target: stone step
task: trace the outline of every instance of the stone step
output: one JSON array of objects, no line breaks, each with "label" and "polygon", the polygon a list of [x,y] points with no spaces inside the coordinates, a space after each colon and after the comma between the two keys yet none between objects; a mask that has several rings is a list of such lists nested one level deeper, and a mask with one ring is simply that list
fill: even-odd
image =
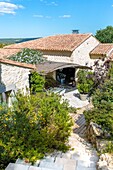
[{"label": "stone step", "polygon": [[68,153],[62,153],[62,158],[70,159],[71,157],[71,153],[67,152]]},{"label": "stone step", "polygon": [[55,159],[57,158],[50,156],[46,157],[41,161],[49,162],[51,163],[55,162]]},{"label": "stone step", "polygon": [[76,161],[71,159],[61,158],[56,158],[55,164],[56,163],[58,165],[62,165],[63,166],[63,170],[76,170]]},{"label": "stone step", "polygon": [[63,170],[63,165],[61,165],[54,163],[47,162],[42,160],[39,165],[40,168],[47,168],[51,170]]},{"label": "stone step", "polygon": [[87,161],[79,160],[77,162],[77,167],[81,168],[79,167],[90,168],[95,168],[96,166],[95,162],[89,161],[91,160]]},{"label": "stone step", "polygon": [[[30,166],[28,170],[42,170],[40,167]],[[46,170],[47,170],[47,169],[46,168]]]},{"label": "stone step", "polygon": [[89,161],[98,162],[99,159],[98,156],[93,156],[89,159],[91,160]]},{"label": "stone step", "polygon": [[82,129],[86,129],[86,127],[84,124],[82,125],[78,128],[76,128],[72,131],[75,131],[73,132],[77,134],[82,133],[80,132],[84,130]]},{"label": "stone step", "polygon": [[80,160],[80,155],[77,153],[75,153],[71,155],[71,159],[76,161],[79,160]]},{"label": "stone step", "polygon": [[[47,163],[45,167],[39,167],[26,165],[20,164],[10,163],[6,168],[5,170],[64,170],[63,167],[61,168],[62,167],[58,165],[54,165],[53,167],[49,165],[49,168]],[[67,169],[66,169],[65,170],[69,170]]]},{"label": "stone step", "polygon": [[83,126],[85,127],[81,130],[80,134],[83,135],[81,134],[85,135],[86,133],[86,126]]},{"label": "stone step", "polygon": [[91,168],[81,167],[77,167],[76,170],[98,170],[95,168]]},{"label": "stone step", "polygon": [[77,118],[79,119],[74,122],[79,125],[84,124],[85,124],[85,119],[83,114],[81,115]]},{"label": "stone step", "polygon": [[78,125],[85,124],[85,120],[84,116],[80,116],[82,117],[78,118],[77,122],[76,120],[75,123]]},{"label": "stone step", "polygon": [[55,163],[59,165],[63,165],[68,164],[76,166],[76,161],[71,159],[61,158],[56,158],[56,159]]},{"label": "stone step", "polygon": [[[6,168],[5,170],[28,170],[30,166],[29,165],[17,164],[13,163],[9,163],[9,164]],[[37,170],[38,170],[38,169],[37,168]],[[39,168],[39,170],[40,170],[40,169]]]}]

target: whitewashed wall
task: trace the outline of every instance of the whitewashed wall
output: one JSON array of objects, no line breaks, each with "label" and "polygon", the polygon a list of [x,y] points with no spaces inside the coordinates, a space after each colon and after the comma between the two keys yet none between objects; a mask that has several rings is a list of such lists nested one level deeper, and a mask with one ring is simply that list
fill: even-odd
[{"label": "whitewashed wall", "polygon": [[0,64],[1,65],[0,72],[1,78],[1,82],[5,84],[7,92],[9,88],[10,91],[10,88],[15,87],[15,90],[23,90],[23,92],[26,92],[26,88],[29,88],[29,79],[30,69],[17,66],[10,65],[6,64]]}]

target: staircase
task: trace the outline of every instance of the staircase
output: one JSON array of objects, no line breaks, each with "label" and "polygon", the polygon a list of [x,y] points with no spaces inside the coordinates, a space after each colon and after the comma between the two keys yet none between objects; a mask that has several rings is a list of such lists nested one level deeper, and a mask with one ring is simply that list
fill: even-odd
[{"label": "staircase", "polygon": [[38,162],[38,164],[33,165],[33,166],[24,162],[24,163],[19,159],[15,162],[17,163],[10,163],[5,170],[96,170],[95,165],[93,162],[89,163],[81,160],[79,160],[79,155],[75,154],[71,155],[73,157],[69,158],[66,158],[67,156],[65,153],[62,158],[60,157],[56,157],[50,156],[52,157],[47,157],[44,159]]},{"label": "staircase", "polygon": [[84,116],[81,112],[77,114],[71,114],[71,115],[73,118],[75,123],[73,128],[73,132],[70,137],[69,139],[69,143],[73,149],[74,150],[71,150],[66,153],[64,153],[58,152],[48,156],[41,160],[39,160],[32,166],[31,164],[27,163],[26,164],[23,160],[17,159],[16,163],[10,163],[5,170],[96,170],[96,164],[98,160],[98,157],[96,152],[95,149],[93,149],[92,145],[85,140],[86,131],[85,120]]}]

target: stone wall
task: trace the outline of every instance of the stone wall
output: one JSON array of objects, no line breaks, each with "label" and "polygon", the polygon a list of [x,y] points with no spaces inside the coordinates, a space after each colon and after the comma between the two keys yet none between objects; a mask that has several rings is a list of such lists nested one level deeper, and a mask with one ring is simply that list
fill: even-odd
[{"label": "stone wall", "polygon": [[6,89],[6,91],[11,90],[11,88],[15,88],[15,90],[23,90],[23,92],[26,92],[26,88],[29,88],[29,79],[30,69],[22,67],[12,65],[6,64],[2,64],[1,62],[0,73],[1,81],[4,85]]},{"label": "stone wall", "polygon": [[99,41],[94,37],[92,36],[90,37],[77,48],[74,50],[72,55],[71,58],[73,60],[73,64],[74,63],[86,66],[91,66],[93,65],[95,60],[90,58],[90,53],[99,43]]}]

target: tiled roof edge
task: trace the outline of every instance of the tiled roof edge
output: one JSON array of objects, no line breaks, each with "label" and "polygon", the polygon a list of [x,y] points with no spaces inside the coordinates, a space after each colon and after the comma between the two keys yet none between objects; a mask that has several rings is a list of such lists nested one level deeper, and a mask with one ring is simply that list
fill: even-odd
[{"label": "tiled roof edge", "polygon": [[19,62],[6,59],[0,59],[0,63],[13,65],[26,68],[35,69],[36,68],[35,65],[31,64],[23,63]]}]

